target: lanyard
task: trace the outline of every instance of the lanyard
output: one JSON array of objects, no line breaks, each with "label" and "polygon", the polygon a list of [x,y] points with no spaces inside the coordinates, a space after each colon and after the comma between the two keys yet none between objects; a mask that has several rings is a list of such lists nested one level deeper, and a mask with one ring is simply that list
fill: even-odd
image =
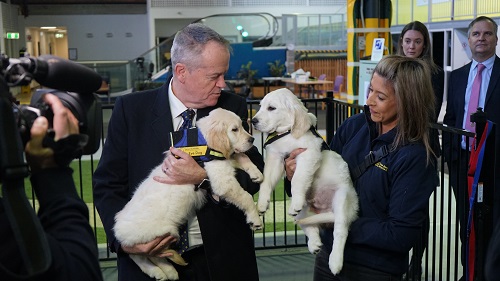
[{"label": "lanyard", "polygon": [[467,224],[467,230],[466,273],[466,280],[473,280],[474,274],[475,252],[475,236],[473,214],[473,209],[477,191],[484,155],[486,140],[491,131],[492,122],[488,120],[485,126],[485,128],[477,147],[475,147],[476,137],[474,139],[472,144],[471,155],[469,163],[468,178],[469,210]]}]

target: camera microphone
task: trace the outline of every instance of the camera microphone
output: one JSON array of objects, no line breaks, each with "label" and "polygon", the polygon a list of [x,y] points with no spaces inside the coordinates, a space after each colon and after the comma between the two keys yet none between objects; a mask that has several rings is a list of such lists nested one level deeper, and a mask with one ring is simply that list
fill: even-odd
[{"label": "camera microphone", "polygon": [[92,93],[98,90],[101,86],[102,82],[102,78],[98,73],[87,67],[77,63],[58,57],[51,55],[41,55],[40,57],[34,58],[25,57],[17,59],[8,59],[11,61],[19,62],[27,72],[31,73],[34,79],[39,83],[44,86],[55,89],[85,94],[86,93]]}]

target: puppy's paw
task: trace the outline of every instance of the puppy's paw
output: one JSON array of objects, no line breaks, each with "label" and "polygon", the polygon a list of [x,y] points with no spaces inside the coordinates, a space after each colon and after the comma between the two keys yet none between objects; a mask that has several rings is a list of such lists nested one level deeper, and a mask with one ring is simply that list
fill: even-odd
[{"label": "puppy's paw", "polygon": [[259,217],[257,220],[251,220],[247,221],[247,222],[252,230],[256,231],[257,230],[261,230],[263,228],[263,224],[261,220],[260,219]]},{"label": "puppy's paw", "polygon": [[255,167],[256,168],[250,169],[246,171],[250,177],[252,181],[253,182],[258,183],[262,183],[264,178],[263,174],[260,171],[260,170]]},{"label": "puppy's paw", "polygon": [[311,254],[317,254],[320,250],[322,246],[322,243],[320,239],[315,239],[313,238],[308,240],[308,249]]},{"label": "puppy's paw", "polygon": [[296,198],[292,197],[291,204],[288,211],[288,214],[292,216],[296,216],[297,215],[301,212],[305,205],[305,200],[297,197]]},{"label": "puppy's paw", "polygon": [[337,275],[341,271],[343,264],[342,260],[337,259],[333,258],[330,255],[329,263],[329,267],[332,273],[332,274]]},{"label": "puppy's paw", "polygon": [[253,225],[251,226],[251,230],[256,231],[262,230],[263,228],[263,226],[261,225],[257,226]]},{"label": "puppy's paw", "polygon": [[177,272],[175,272],[177,275],[176,279],[174,279],[170,278],[175,276],[168,277],[167,274],[158,267],[151,267],[149,268],[148,268],[147,272],[143,270],[148,276],[155,279],[156,280],[162,281],[171,280],[178,280],[179,278]]},{"label": "puppy's paw", "polygon": [[263,174],[259,172],[259,173],[254,176],[251,176],[252,181],[256,183],[262,183],[264,179],[264,178]]},{"label": "puppy's paw", "polygon": [[169,269],[164,271],[165,275],[166,273],[167,280],[179,280],[179,276],[177,271],[173,268],[169,268]]},{"label": "puppy's paw", "polygon": [[290,209],[289,208],[288,213],[289,215],[294,217],[298,215],[301,211],[301,209],[297,210],[292,208],[291,206]]},{"label": "puppy's paw", "polygon": [[259,199],[257,204],[257,208],[260,215],[263,215],[267,211],[269,207],[270,201],[269,199],[265,199],[259,196]]}]

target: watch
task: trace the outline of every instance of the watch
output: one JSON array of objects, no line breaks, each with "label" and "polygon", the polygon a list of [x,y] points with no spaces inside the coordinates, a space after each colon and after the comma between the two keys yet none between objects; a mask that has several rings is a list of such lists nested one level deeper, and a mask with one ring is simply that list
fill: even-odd
[{"label": "watch", "polygon": [[210,187],[210,180],[208,178],[204,178],[199,184],[195,185],[195,189],[193,190],[198,191],[199,189],[203,189],[208,190]]}]

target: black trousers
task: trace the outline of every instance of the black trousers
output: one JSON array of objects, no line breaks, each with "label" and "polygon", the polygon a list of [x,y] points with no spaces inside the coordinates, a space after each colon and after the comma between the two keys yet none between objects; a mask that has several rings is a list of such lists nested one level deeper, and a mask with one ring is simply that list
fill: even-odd
[{"label": "black trousers", "polygon": [[189,265],[181,266],[174,264],[174,266],[177,270],[179,274],[179,281],[212,281],[210,277],[208,266],[203,245],[190,249],[182,254],[182,256]]},{"label": "black trousers", "polygon": [[329,268],[328,262],[330,253],[326,252],[322,248],[319,253],[316,255],[313,281],[368,281],[366,280],[374,281],[402,281],[402,276],[394,275],[365,267],[352,264],[344,262],[342,270],[338,275],[333,275]]},{"label": "black trousers", "polygon": [[452,187],[456,202],[457,206],[457,217],[460,228],[461,254],[461,259],[462,265],[465,265],[466,242],[467,224],[467,216],[469,211],[468,192],[468,182],[467,178],[468,164],[468,160],[469,156],[467,152],[462,151],[460,156],[460,160],[453,160],[448,162],[449,176],[449,183]]}]

